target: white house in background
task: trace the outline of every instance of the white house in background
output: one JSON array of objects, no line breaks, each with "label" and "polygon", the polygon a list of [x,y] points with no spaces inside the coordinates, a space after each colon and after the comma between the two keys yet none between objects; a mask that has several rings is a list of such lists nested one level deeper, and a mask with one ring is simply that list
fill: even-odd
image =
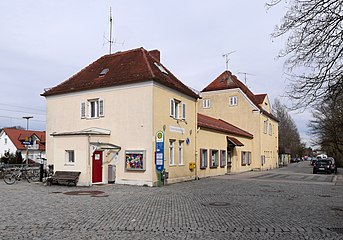
[{"label": "white house in background", "polygon": [[[0,157],[3,157],[5,153],[9,152],[10,153],[15,154],[17,151],[21,153],[23,159],[26,159],[26,155],[27,147],[28,146],[28,159],[36,162],[40,161],[41,158],[45,158],[45,131],[28,131],[19,129],[11,128],[3,128],[0,133]],[[25,145],[25,143],[29,143],[30,145]]]}]

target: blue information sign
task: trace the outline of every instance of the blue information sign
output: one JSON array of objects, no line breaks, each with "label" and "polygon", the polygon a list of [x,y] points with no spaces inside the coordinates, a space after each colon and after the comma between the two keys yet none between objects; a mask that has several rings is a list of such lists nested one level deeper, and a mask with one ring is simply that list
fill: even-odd
[{"label": "blue information sign", "polygon": [[164,168],[164,135],[163,131],[157,131],[156,136],[156,152],[155,156],[156,162],[156,169],[158,172],[162,172]]}]

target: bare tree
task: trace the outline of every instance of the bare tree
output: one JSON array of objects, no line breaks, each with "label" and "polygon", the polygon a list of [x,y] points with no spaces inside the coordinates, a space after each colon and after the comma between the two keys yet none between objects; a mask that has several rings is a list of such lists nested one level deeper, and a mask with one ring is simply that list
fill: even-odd
[{"label": "bare tree", "polygon": [[316,139],[316,144],[320,145],[322,149],[326,151],[330,155],[336,157],[336,159],[341,160],[341,165],[343,165],[343,108],[343,95],[334,101],[333,100],[329,100],[318,106],[316,111],[313,112],[313,118],[308,125],[311,133]]},{"label": "bare tree", "polygon": [[290,115],[288,113],[286,106],[281,103],[278,99],[275,99],[274,103],[273,104],[273,113],[279,120],[279,134],[278,138],[279,142],[279,152],[280,152],[286,149],[293,157],[299,156],[298,157],[302,156],[303,149],[305,148],[304,144],[301,143],[300,136],[298,130],[294,121]]},{"label": "bare tree", "polygon": [[[343,0],[284,0],[288,8],[286,13],[281,22],[281,25],[277,25],[272,37],[286,36],[288,39],[285,48],[280,53],[280,57],[287,57],[286,64],[290,85],[287,94],[293,101],[293,108],[297,109],[312,106],[329,98],[334,99],[343,94],[343,67],[342,63],[343,57]],[[280,3],[283,0],[271,0],[266,6],[270,7]]]}]

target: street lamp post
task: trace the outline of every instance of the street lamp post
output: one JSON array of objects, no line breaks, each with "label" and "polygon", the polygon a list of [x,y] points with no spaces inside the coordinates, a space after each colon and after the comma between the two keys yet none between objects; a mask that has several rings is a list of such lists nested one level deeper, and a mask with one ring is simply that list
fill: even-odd
[{"label": "street lamp post", "polygon": [[[29,141],[28,136],[29,120],[30,119],[34,117],[32,116],[27,116],[22,118],[27,120],[26,135],[26,139],[25,139],[27,143]],[[28,144],[24,144],[26,145],[26,166],[28,166]]]}]

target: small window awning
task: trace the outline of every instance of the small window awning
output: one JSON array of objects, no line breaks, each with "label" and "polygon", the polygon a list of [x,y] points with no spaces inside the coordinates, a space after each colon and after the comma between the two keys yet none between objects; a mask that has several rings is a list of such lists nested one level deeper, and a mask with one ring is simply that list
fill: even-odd
[{"label": "small window awning", "polygon": [[111,133],[111,131],[106,129],[96,128],[92,127],[94,128],[90,128],[79,131],[64,132],[58,133],[55,132],[49,135],[53,136],[67,136],[82,135],[86,136],[93,135],[110,135]]},{"label": "small window awning", "polygon": [[232,145],[233,147],[238,146],[244,146],[244,144],[237,139],[236,138],[227,136],[227,139],[228,143]]},{"label": "small window awning", "polygon": [[94,142],[90,142],[91,145],[96,147],[97,150],[115,150],[120,151],[121,149],[121,147],[110,143],[106,143]]}]

